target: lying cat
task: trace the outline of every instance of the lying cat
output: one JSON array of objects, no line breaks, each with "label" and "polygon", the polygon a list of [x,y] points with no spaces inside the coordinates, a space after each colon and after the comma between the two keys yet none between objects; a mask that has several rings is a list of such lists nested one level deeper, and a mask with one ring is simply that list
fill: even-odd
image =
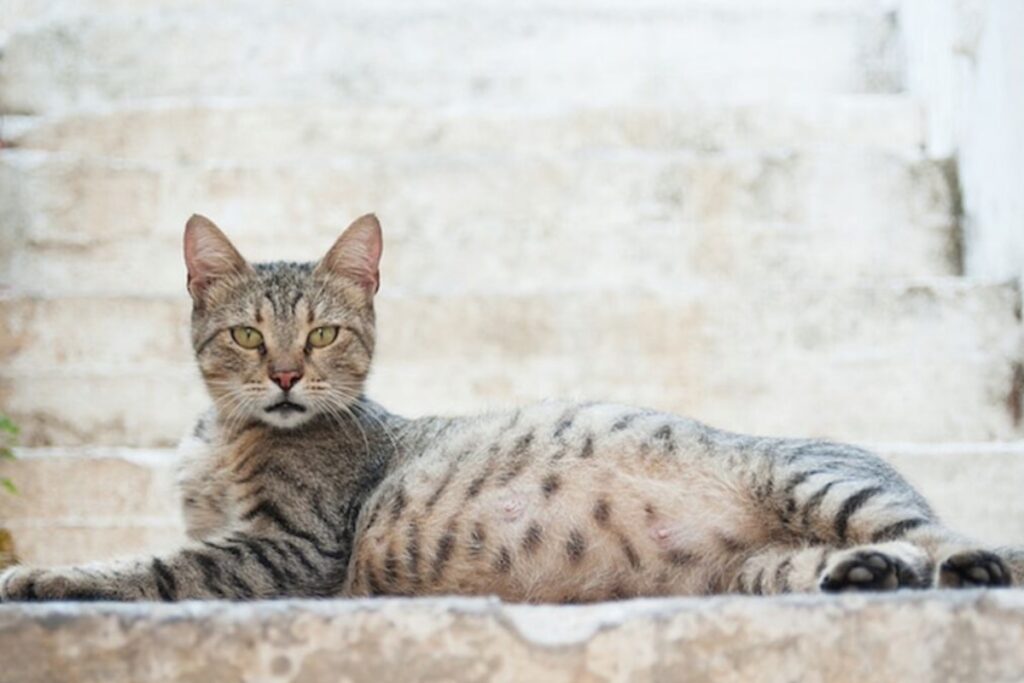
[{"label": "lying cat", "polygon": [[15,568],[0,575],[0,596],[5,600],[103,599],[122,600],[245,599],[299,596],[494,594],[515,601],[589,601],[636,596],[981,586],[1005,586],[1021,578],[1021,563],[965,540],[941,526],[923,498],[884,462],[857,447],[817,441],[758,438],[723,432],[675,415],[600,403],[543,403],[509,413],[475,417],[407,419],[392,414],[361,395],[375,349],[374,300],[382,245],[379,223],[371,214],[353,223],[318,264],[248,264],[212,222],[194,215],[185,228],[185,247],[195,355],[215,408],[198,430],[183,480],[185,514],[191,543],[170,555],[122,563],[51,569]]}]

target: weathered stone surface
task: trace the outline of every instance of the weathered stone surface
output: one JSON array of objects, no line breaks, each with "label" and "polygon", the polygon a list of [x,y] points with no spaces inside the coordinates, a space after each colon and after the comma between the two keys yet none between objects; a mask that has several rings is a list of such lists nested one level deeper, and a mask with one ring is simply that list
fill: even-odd
[{"label": "weathered stone surface", "polygon": [[9,196],[0,206],[0,220],[13,230],[12,246],[21,255],[0,268],[0,279],[25,291],[79,294],[130,290],[139,294],[181,291],[180,243],[184,220],[195,211],[210,216],[226,230],[249,258],[307,260],[320,256],[353,218],[372,209],[381,216],[386,234],[385,269],[389,287],[414,293],[456,287],[461,291],[645,286],[672,287],[680,282],[709,281],[756,288],[763,283],[812,284],[956,274],[954,199],[944,165],[916,154],[866,149],[770,149],[701,152],[628,149],[567,152],[506,150],[502,152],[377,154],[256,164],[223,162],[186,164],[123,161],[17,149],[0,157],[0,170]]},{"label": "weathered stone surface", "polygon": [[720,8],[704,3],[602,3],[604,7],[560,11],[542,3],[491,5],[455,3],[411,11],[408,4],[302,2],[286,7],[274,2],[224,2],[213,4],[168,3],[159,11],[113,11],[57,17],[13,29],[0,66],[0,107],[17,112],[36,112],[129,99],[186,96],[250,97],[269,96],[327,100],[359,104],[398,103],[427,108],[456,101],[504,105],[541,100],[554,104],[613,104],[690,99],[694,92],[768,94],[800,92],[835,93],[893,91],[899,84],[896,35],[891,17],[874,3],[808,11],[797,6],[752,12],[742,6]]},{"label": "weathered stone surface", "polygon": [[[829,289],[765,289],[759,292],[697,289],[647,294],[639,290],[532,296],[382,296],[378,301],[379,346],[368,393],[394,411],[407,414],[468,413],[554,397],[600,399],[670,410],[737,431],[850,439],[927,441],[1005,439],[1022,433],[1014,407],[1021,390],[1017,376],[1022,353],[1019,291],[1014,284],[990,285],[950,279],[888,286]],[[178,441],[204,403],[203,390],[192,364],[186,335],[188,303],[181,298],[124,297],[59,299],[15,297],[0,300],[0,399],[22,423],[27,445],[163,445]]]},{"label": "weathered stone surface", "polygon": [[97,368],[85,373],[71,369],[58,373],[36,375],[31,388],[18,378],[0,378],[0,401],[22,426],[22,443],[29,445],[120,445],[170,445],[176,443],[194,424],[194,419],[208,404],[205,390],[194,370],[183,366],[169,371],[147,371],[130,368]]},{"label": "weathered stone surface", "polygon": [[177,460],[171,452],[116,448],[103,449],[19,449],[19,460],[0,463],[0,471],[17,484],[17,495],[0,495],[0,525],[10,530],[16,539],[19,556],[25,562],[42,565],[72,564],[123,556],[170,551],[179,546],[185,539],[176,482]]},{"label": "weathered stone surface", "polygon": [[245,161],[249,163],[294,160],[323,162],[340,156],[402,152],[434,153],[575,152],[629,148],[665,151],[739,149],[875,148],[901,152],[925,145],[924,110],[907,95],[864,95],[852,96],[749,99],[696,99],[678,107],[653,105],[647,106],[561,108],[541,103],[525,103],[501,109],[459,106],[430,109],[394,107],[347,107],[314,102],[299,104],[277,101],[144,101],[51,115],[11,119],[5,123],[4,136],[13,147],[91,156],[192,164],[211,159]]},{"label": "weathered stone surface", "polygon": [[18,449],[18,459],[0,464],[4,475],[17,482],[18,494],[0,497],[0,519],[5,523],[42,519],[64,520],[71,524],[80,521],[84,526],[97,525],[103,521],[109,526],[126,525],[148,519],[158,520],[163,525],[178,515],[180,505],[175,481],[177,461],[173,451],[114,448],[88,449]]},{"label": "weathered stone surface", "polygon": [[384,600],[160,605],[65,604],[0,606],[0,630],[5,680],[24,682],[101,680],[105,683],[164,681],[369,681],[544,681],[573,683],[613,681],[791,681],[861,683],[866,680],[911,681],[1012,682],[1024,676],[1024,591],[1003,591],[926,592],[871,596],[646,600],[567,607],[507,605],[487,599]]},{"label": "weathered stone surface", "polygon": [[151,518],[128,517],[114,520],[77,515],[70,518],[19,520],[5,521],[15,541],[18,558],[22,563],[43,566],[56,566],[169,553],[181,547],[186,541],[183,524],[177,517]]}]

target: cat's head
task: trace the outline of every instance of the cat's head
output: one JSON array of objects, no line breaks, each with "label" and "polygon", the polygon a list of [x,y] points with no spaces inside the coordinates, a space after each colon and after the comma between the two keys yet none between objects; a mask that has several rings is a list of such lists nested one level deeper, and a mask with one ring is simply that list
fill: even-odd
[{"label": "cat's head", "polygon": [[212,221],[195,214],[185,226],[184,244],[188,290],[193,300],[192,339],[199,368],[220,416],[228,424],[244,424],[256,419],[277,428],[293,428],[318,415],[341,415],[361,394],[370,366],[375,340],[373,297],[379,286],[379,262],[383,246],[379,222],[373,214],[357,219],[339,238],[323,258],[317,263],[248,263]]}]

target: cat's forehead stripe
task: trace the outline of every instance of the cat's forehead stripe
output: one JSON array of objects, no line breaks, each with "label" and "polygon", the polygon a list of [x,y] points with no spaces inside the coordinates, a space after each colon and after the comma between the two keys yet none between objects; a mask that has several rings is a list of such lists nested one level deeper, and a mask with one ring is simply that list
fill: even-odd
[{"label": "cat's forehead stripe", "polygon": [[277,303],[273,295],[272,291],[268,290],[264,292],[264,298],[270,305],[273,313],[275,317],[279,317],[279,311]]}]

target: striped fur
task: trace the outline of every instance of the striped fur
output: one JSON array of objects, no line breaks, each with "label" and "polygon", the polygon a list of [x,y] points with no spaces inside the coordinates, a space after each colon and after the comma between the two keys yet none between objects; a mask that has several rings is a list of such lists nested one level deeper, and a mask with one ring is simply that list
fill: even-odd
[{"label": "striped fur", "polygon": [[[611,404],[542,403],[507,413],[473,417],[407,419],[390,413],[361,395],[374,348],[373,304],[381,239],[376,218],[365,217],[354,223],[319,264],[248,264],[210,222],[194,217],[185,234],[196,357],[215,406],[185,443],[182,485],[190,543],[173,554],[115,564],[46,569],[16,568],[0,575],[0,598],[107,600],[249,599],[294,596],[493,594],[515,601],[575,602],[653,595],[748,594],[1002,585],[1021,580],[1024,552],[983,549],[943,527],[921,497],[884,461],[858,447],[821,441],[758,438],[720,431],[679,416]],[[258,349],[240,348],[229,331],[239,324],[259,330],[265,343]],[[325,348],[311,348],[308,334],[325,325],[337,328],[339,337]],[[288,388],[271,378],[283,368],[302,377]]]}]

